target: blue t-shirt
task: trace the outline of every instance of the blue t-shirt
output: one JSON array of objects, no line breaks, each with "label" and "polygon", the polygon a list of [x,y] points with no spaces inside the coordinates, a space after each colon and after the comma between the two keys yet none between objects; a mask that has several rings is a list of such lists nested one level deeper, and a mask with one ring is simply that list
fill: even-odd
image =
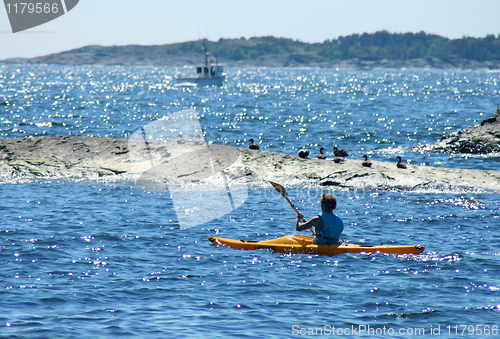
[{"label": "blue t-shirt", "polygon": [[335,243],[337,242],[329,239],[337,239],[341,236],[344,226],[342,219],[338,216],[334,214],[324,213],[326,212],[322,212],[317,215],[322,219],[323,225],[320,231],[315,234],[316,238],[315,240],[319,242],[330,243]]}]

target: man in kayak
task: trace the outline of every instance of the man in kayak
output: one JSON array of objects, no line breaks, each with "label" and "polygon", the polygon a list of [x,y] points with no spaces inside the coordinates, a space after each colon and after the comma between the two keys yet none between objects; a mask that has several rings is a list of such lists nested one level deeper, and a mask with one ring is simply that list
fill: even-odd
[{"label": "man in kayak", "polygon": [[323,193],[321,200],[321,206],[322,212],[308,221],[303,223],[299,220],[304,220],[303,215],[299,212],[296,222],[296,230],[301,231],[315,227],[315,235],[312,241],[318,243],[333,244],[338,243],[340,237],[344,227],[343,220],[332,212],[336,207],[336,197],[332,194]]}]

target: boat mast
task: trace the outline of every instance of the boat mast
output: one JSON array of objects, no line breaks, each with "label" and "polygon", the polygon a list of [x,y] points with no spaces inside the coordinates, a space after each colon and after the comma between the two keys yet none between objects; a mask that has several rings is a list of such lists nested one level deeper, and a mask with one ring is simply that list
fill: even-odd
[{"label": "boat mast", "polygon": [[205,60],[205,66],[209,65],[208,64],[208,54],[206,48],[206,39],[204,39],[203,42],[203,49]]}]

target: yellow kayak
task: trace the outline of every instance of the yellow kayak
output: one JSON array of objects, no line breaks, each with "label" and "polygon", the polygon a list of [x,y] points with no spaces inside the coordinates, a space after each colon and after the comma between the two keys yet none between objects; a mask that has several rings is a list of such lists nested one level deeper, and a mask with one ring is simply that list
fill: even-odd
[{"label": "yellow kayak", "polygon": [[372,253],[409,254],[420,254],[425,250],[425,246],[419,245],[412,246],[406,245],[388,245],[366,246],[348,243],[340,243],[331,245],[323,244],[317,244],[312,242],[312,237],[297,235],[286,235],[279,238],[257,242],[240,240],[236,240],[214,237],[206,237],[211,241],[213,245],[217,246],[224,245],[232,248],[248,250],[265,249],[270,249],[276,252],[283,253],[299,253],[325,255],[334,255],[346,253]]}]

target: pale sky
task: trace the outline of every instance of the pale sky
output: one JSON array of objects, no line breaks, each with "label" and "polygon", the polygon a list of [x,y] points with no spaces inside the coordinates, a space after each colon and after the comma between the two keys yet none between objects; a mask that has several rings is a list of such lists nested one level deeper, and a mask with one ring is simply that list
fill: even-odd
[{"label": "pale sky", "polygon": [[285,37],[306,42],[318,42],[356,33],[360,34],[386,30],[392,33],[418,32],[423,31],[450,38],[473,37],[483,37],[489,34],[500,35],[500,0],[341,0],[178,0],[80,0],[77,6],[66,14],[52,21],[22,32],[12,33],[5,6],[0,6],[0,60],[15,57],[32,57],[55,53],[88,45],[126,45],[130,44],[151,45],[188,41],[206,37],[210,40],[259,36]]}]

